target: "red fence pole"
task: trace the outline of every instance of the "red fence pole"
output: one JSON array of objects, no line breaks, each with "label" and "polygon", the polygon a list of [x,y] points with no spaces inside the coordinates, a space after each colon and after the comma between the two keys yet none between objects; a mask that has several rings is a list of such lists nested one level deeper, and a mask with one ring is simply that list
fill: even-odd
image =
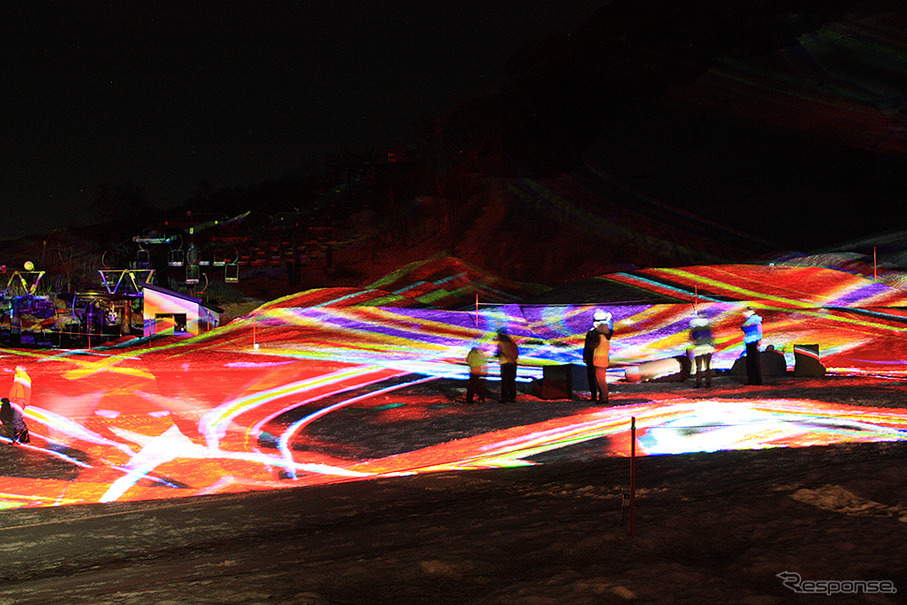
[{"label": "red fence pole", "polygon": [[631,417],[631,456],[630,479],[630,497],[629,510],[630,518],[629,535],[633,537],[635,530],[635,466],[636,450],[635,446],[636,438],[636,417]]},{"label": "red fence pole", "polygon": [[873,256],[874,278],[874,282],[878,282],[877,273],[877,255],[876,248],[874,245],[873,252]]}]

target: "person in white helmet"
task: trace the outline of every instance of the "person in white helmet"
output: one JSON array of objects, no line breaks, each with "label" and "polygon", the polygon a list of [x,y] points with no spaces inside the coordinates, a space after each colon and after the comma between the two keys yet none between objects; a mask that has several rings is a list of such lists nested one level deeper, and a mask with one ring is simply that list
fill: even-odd
[{"label": "person in white helmet", "polygon": [[583,358],[587,368],[587,375],[589,384],[591,401],[608,402],[608,388],[606,378],[606,373],[609,366],[610,346],[610,341],[613,335],[613,319],[611,314],[602,310],[596,310],[593,317],[593,327],[586,333],[584,345]]}]

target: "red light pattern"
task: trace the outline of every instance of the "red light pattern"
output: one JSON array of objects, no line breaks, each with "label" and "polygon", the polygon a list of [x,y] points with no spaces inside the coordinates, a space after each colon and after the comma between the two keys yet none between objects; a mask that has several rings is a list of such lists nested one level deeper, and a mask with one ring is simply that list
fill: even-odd
[{"label": "red light pattern", "polygon": [[[392,432],[401,424],[461,413],[462,407],[426,406],[415,393],[443,377],[466,380],[465,353],[477,343],[490,348],[496,328],[506,327],[521,345],[521,381],[540,376],[542,364],[580,363],[582,340],[594,307],[505,305],[474,312],[399,307],[347,306],[338,300],[350,294],[318,290],[264,305],[252,315],[188,340],[161,339],[144,348],[79,351],[3,350],[4,379],[11,383],[13,366],[24,365],[32,378],[33,394],[25,415],[33,441],[9,451],[8,474],[0,479],[0,506],[14,507],[164,498],[285,487],[414,473],[534,464],[537,455],[594,442],[603,456],[628,455],[630,417],[637,417],[639,451],[645,454],[905,439],[907,416],[901,411],[800,400],[689,400],[661,390],[649,403],[582,409],[558,417],[460,438],[439,436],[435,443],[414,448],[403,439],[392,453],[356,455],[348,444],[319,437],[317,427],[354,411]],[[778,270],[766,267],[733,266],[656,270],[603,277],[655,290],[669,288],[678,301],[694,290],[716,326],[716,366],[727,368],[741,351],[740,312],[746,304],[759,307],[766,320],[766,339],[792,354],[793,343],[819,343],[822,363],[849,371],[904,376],[905,297],[901,291],[848,274],[817,269]],[[683,353],[691,304],[676,304],[609,306],[617,321],[612,350],[618,379],[621,365]]]}]

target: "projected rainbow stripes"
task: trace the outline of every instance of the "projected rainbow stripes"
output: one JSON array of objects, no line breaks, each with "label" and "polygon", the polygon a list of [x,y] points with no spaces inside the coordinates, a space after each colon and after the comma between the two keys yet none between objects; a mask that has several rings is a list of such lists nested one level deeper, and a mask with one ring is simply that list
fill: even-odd
[{"label": "projected rainbow stripes", "polygon": [[[502,305],[467,311],[346,305],[322,290],[265,304],[252,315],[191,339],[161,339],[144,348],[79,351],[3,350],[0,389],[12,382],[12,367],[26,365],[33,382],[32,405],[25,411],[33,443],[7,449],[0,486],[0,506],[13,507],[163,498],[286,487],[405,474],[532,464],[553,453],[570,458],[574,445],[606,457],[628,454],[630,417],[637,417],[639,451],[648,454],[905,439],[907,422],[905,411],[840,405],[821,401],[682,398],[671,385],[652,388],[652,401],[598,409],[562,403],[530,421],[500,430],[477,431],[469,422],[474,408],[450,403],[441,393],[440,379],[457,379],[465,390],[465,353],[476,344],[492,352],[494,331],[505,327],[521,345],[520,381],[540,378],[545,363],[581,363],[582,340],[595,307]],[[683,353],[692,292],[716,327],[716,367],[729,367],[742,349],[739,312],[746,304],[759,306],[766,321],[766,340],[791,354],[795,343],[820,344],[820,360],[831,368],[903,378],[905,301],[900,291],[847,274],[816,269],[733,266],[643,271],[600,278],[671,293],[676,304],[608,305],[617,320],[612,352],[614,381],[621,379],[621,365]],[[461,432],[437,433],[435,421],[449,421]]]}]

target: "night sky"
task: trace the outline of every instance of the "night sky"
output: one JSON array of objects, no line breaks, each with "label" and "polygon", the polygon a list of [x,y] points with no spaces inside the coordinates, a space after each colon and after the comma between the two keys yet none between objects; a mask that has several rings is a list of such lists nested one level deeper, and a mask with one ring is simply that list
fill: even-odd
[{"label": "night sky", "polygon": [[316,167],[330,152],[371,150],[405,139],[421,118],[436,116],[482,90],[503,84],[505,62],[525,45],[556,33],[569,32],[606,2],[599,0],[493,2],[431,1],[350,1],[330,2],[265,2],[91,3],[26,3],[2,9],[4,32],[2,39],[2,200],[5,213],[0,225],[0,239],[95,221],[86,211],[101,185],[132,184],[142,189],[151,205],[162,207],[184,203],[204,180],[213,188],[253,185]]}]

